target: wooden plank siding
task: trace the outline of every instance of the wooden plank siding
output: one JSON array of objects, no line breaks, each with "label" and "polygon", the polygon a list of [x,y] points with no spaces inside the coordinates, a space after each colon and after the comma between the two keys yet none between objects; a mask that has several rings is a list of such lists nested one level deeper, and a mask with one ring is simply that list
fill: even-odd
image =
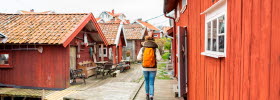
[{"label": "wooden plank siding", "polygon": [[[191,100],[279,100],[280,98],[279,91],[280,93],[280,47],[278,39],[280,38],[280,23],[278,19],[280,16],[280,0],[227,0],[227,13],[226,58],[214,58],[201,55],[201,52],[204,52],[205,48],[205,15],[200,14],[219,0],[211,1],[213,0],[187,0],[188,2],[186,10],[180,14],[180,18],[176,25],[181,27],[188,26],[187,39],[188,51],[187,55],[188,63],[188,81],[188,92],[187,97]],[[179,5],[181,5],[181,0],[179,0]],[[177,76],[176,69],[175,70],[175,76]],[[176,57],[175,53],[172,55]]]},{"label": "wooden plank siding", "polygon": [[1,68],[0,71],[0,77],[1,75],[0,83],[12,85],[31,87],[53,88],[65,88],[69,86],[69,51],[69,47],[64,48],[64,47],[60,45],[61,46],[43,46],[43,53],[39,53],[39,52],[34,50],[32,51],[23,51],[25,50],[17,51],[10,51],[12,55],[11,59],[13,60],[12,64],[13,68]]}]

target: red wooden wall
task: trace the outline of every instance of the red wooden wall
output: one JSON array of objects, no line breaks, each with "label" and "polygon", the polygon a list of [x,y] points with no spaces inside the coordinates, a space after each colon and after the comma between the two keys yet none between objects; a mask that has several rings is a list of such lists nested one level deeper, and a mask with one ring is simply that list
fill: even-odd
[{"label": "red wooden wall", "polygon": [[136,59],[139,52],[142,46],[141,47],[141,42],[143,42],[143,40],[135,40],[135,52],[134,50],[135,54],[135,59]]},{"label": "red wooden wall", "polygon": [[[227,54],[225,58],[213,58],[201,55],[200,53],[204,51],[204,31],[205,15],[199,15],[202,12],[213,5],[212,0],[188,0],[188,5],[186,11],[181,14],[180,19],[177,25],[182,26],[188,26],[188,95],[188,99],[193,100],[280,100],[280,54],[280,47],[278,39],[280,38],[280,23],[278,19],[280,18],[280,0],[227,0]],[[215,0],[216,3],[219,0]]]},{"label": "red wooden wall", "polygon": [[[80,51],[79,55],[80,53],[80,58],[77,58],[77,64],[80,62],[87,61],[91,61],[93,60],[90,55],[89,51],[90,47],[94,48],[92,47],[94,46],[90,46],[80,45]],[[82,30],[70,43],[71,46],[76,46],[78,49],[77,45],[78,46],[77,44],[79,43],[83,43],[84,41],[80,39],[83,39],[84,37],[84,33]],[[88,41],[90,43],[94,43],[94,40],[89,36],[91,35],[87,35]],[[99,33],[95,33],[93,34],[97,34]]]},{"label": "red wooden wall", "polygon": [[[161,38],[160,35],[162,33],[152,33],[152,34],[154,38],[154,39],[158,39]],[[158,35],[158,37],[154,37],[154,35]]]},{"label": "red wooden wall", "polygon": [[0,68],[0,83],[5,84],[21,86],[39,87],[48,88],[64,88],[69,87],[69,47],[68,45],[65,49],[62,45],[56,46],[43,46],[43,53],[39,53],[37,50],[29,51],[23,51],[25,50],[17,51],[9,51],[11,54],[12,64],[13,68]]}]

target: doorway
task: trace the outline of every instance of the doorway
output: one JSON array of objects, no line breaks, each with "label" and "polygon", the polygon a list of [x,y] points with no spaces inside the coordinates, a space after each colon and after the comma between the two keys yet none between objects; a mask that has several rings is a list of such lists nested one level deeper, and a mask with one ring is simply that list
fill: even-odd
[{"label": "doorway", "polygon": [[76,54],[77,50],[76,52],[77,48],[74,46],[70,46],[70,69],[71,69],[75,70],[76,68],[77,60],[76,62],[77,56],[77,52]]}]

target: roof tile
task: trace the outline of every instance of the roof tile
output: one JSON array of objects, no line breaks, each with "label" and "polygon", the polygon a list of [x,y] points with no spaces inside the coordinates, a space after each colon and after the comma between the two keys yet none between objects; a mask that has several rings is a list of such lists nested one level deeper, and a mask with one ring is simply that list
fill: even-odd
[{"label": "roof tile", "polygon": [[79,13],[81,14],[0,14],[0,31],[8,37],[7,43],[34,43],[55,44],[62,44],[61,40],[63,40],[67,38],[79,23],[81,23],[88,14],[84,13]]},{"label": "roof tile", "polygon": [[127,39],[143,39],[144,34],[145,30],[146,29],[139,24],[127,24],[129,25],[124,25],[124,32],[126,36]]},{"label": "roof tile", "polygon": [[118,31],[120,24],[116,23],[99,23],[101,29],[104,35],[107,40],[109,45],[114,44],[115,40],[117,37]]},{"label": "roof tile", "polygon": [[160,30],[151,24],[150,23],[139,20],[137,20],[138,22],[144,26],[145,26],[149,29],[158,31]]}]

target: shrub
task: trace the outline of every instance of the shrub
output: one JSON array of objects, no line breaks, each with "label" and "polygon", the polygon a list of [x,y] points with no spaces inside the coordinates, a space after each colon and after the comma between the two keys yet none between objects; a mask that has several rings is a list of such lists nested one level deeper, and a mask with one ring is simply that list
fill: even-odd
[{"label": "shrub", "polygon": [[163,54],[162,57],[164,60],[168,60],[170,55],[170,54],[171,53],[167,52]]}]

